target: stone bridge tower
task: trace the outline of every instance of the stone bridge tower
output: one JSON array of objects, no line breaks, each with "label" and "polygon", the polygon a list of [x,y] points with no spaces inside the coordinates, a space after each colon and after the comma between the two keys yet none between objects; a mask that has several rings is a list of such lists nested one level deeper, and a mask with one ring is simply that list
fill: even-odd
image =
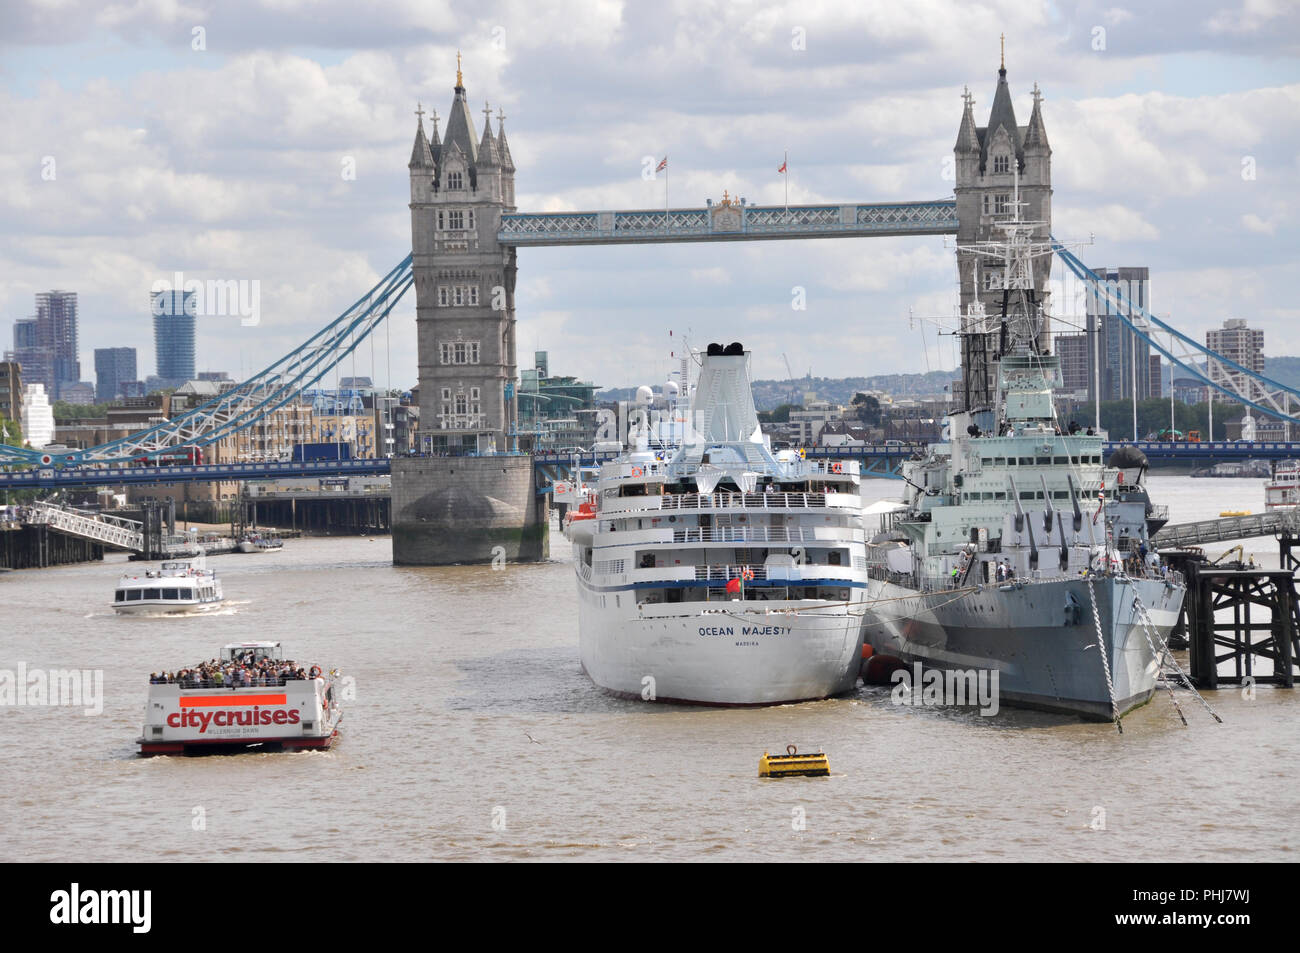
[{"label": "stone bridge tower", "polygon": [[[1041,95],[1036,84],[1033,89],[1033,106],[1028,125],[1017,126],[1003,58],[986,127],[976,127],[971,94],[964,93],[964,108],[955,149],[958,259],[962,321],[962,391],[958,401],[959,409],[980,410],[991,406],[996,395],[996,366],[999,320],[1003,305],[1002,274],[986,257],[962,251],[962,245],[1003,237],[992,222],[1009,217],[1018,186],[1022,220],[1043,223],[1032,235],[1045,241],[1051,232],[1051,155],[1041,109]],[[1033,261],[1035,285],[1045,314],[1049,308],[1047,290],[1051,257]],[[1050,329],[1045,322],[1038,330],[1039,351],[1050,351]],[[980,319],[976,301],[982,306],[985,317]]]},{"label": "stone bridge tower", "polygon": [[531,458],[514,454],[517,422],[515,301],[516,249],[497,242],[502,213],[515,210],[514,166],[500,113],[494,135],[490,107],[485,105],[482,137],[476,136],[458,56],[456,83],[444,133],[440,137],[437,114],[432,115],[432,139],[426,137],[422,107],[417,109],[417,130],[409,164],[414,284],[416,303],[420,419],[417,438],[420,457],[393,461],[393,541],[395,562],[427,565],[547,557],[547,501],[536,494]]}]

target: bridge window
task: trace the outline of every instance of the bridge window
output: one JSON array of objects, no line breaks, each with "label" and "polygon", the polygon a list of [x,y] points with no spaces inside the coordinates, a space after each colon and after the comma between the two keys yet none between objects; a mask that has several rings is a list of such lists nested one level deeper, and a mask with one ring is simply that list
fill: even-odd
[{"label": "bridge window", "polygon": [[477,305],[479,302],[479,291],[478,286],[473,285],[468,287],[468,300],[470,305]]},{"label": "bridge window", "polygon": [[462,342],[458,342],[453,345],[453,363],[458,364],[466,364],[466,345]]},{"label": "bridge window", "polygon": [[983,290],[988,291],[997,290],[1003,288],[1004,284],[1002,272],[1000,269],[986,269],[983,273]]},{"label": "bridge window", "polygon": [[[438,305],[444,307],[448,306],[449,300],[449,290],[445,287],[439,287],[438,292]],[[446,363],[445,359],[442,363]]]},{"label": "bridge window", "polygon": [[1005,193],[996,193],[993,198],[994,214],[1005,214],[1008,210],[1010,202],[1010,196]]},{"label": "bridge window", "polygon": [[1009,156],[1005,155],[996,155],[993,161],[993,170],[994,174],[1007,174],[1010,172],[1009,163]]},{"label": "bridge window", "polygon": [[461,210],[452,210],[448,212],[448,227],[452,230],[464,230],[464,212]]},{"label": "bridge window", "polygon": [[463,176],[461,172],[449,172],[448,177],[448,189],[457,190],[463,189]]},{"label": "bridge window", "polygon": [[455,306],[464,306],[464,288],[461,286],[456,286],[453,290],[453,302]]},{"label": "bridge window", "polygon": [[[479,364],[480,346],[478,342],[469,342],[468,346],[469,350],[469,364]],[[478,289],[474,289],[476,293]]]},{"label": "bridge window", "polygon": [[441,399],[448,402],[451,398],[451,391],[449,387],[445,387],[441,389]]}]

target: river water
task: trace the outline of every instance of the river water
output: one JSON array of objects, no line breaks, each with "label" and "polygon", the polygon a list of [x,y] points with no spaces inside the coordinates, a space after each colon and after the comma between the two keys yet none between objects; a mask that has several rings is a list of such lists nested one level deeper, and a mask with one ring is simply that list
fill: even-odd
[{"label": "river water", "polygon": [[[290,540],[280,553],[211,558],[234,605],[220,616],[166,619],[118,618],[106,607],[125,560],[0,575],[0,668],[103,670],[103,713],[88,716],[70,707],[0,707],[0,833],[9,859],[77,861],[458,860],[1298,860],[1300,694],[1284,689],[1206,693],[1225,721],[1217,725],[1187,692],[1179,697],[1191,727],[1183,727],[1164,694],[1126,719],[1122,736],[1111,725],[1007,709],[990,719],[970,710],[895,707],[886,688],[865,688],[848,698],[758,710],[715,710],[647,704],[608,698],[591,685],[578,665],[575,593],[568,545],[555,534],[553,561],[535,565],[425,569],[393,567],[387,537]],[[282,639],[290,656],[339,668],[357,681],[338,740],[330,752],[141,759],[134,755],[150,673],[208,659],[227,640]],[[1262,510],[1262,481],[1156,476],[1151,479],[1153,500],[1169,504],[1174,521],[1215,517],[1223,510]],[[830,779],[757,780],[758,756],[790,744],[829,752]],[[1275,566],[1276,543],[1255,539],[1246,551]],[[863,494],[872,500],[897,493],[898,483],[871,480]]]}]

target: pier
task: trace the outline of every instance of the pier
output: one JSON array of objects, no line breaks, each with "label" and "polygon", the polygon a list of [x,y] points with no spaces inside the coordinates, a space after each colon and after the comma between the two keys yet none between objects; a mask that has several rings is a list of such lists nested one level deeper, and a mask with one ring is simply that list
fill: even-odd
[{"label": "pier", "polygon": [[[1295,686],[1300,652],[1300,614],[1291,569],[1271,570],[1238,566],[1224,567],[1193,560],[1185,566],[1188,589],[1184,611],[1190,663],[1189,677],[1198,688],[1216,689],[1224,685],[1271,684],[1291,688]],[[1231,619],[1221,621],[1218,614],[1231,611]],[[1226,662],[1232,667],[1230,672],[1219,671]],[[1265,670],[1258,671],[1261,661]]]}]

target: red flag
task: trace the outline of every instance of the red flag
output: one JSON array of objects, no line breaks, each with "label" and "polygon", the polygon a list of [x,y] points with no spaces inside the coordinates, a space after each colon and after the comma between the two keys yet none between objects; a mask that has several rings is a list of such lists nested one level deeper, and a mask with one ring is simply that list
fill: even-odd
[{"label": "red flag", "polygon": [[655,171],[657,172],[665,170],[667,165],[668,159],[666,155],[661,162],[657,166]]},{"label": "red flag", "polygon": [[726,585],[726,591],[729,593],[738,593],[741,588],[741,580],[738,578],[731,578]]},{"label": "red flag", "polygon": [[782,166],[778,170],[779,173],[787,173],[787,168],[788,162],[783,162]]}]

